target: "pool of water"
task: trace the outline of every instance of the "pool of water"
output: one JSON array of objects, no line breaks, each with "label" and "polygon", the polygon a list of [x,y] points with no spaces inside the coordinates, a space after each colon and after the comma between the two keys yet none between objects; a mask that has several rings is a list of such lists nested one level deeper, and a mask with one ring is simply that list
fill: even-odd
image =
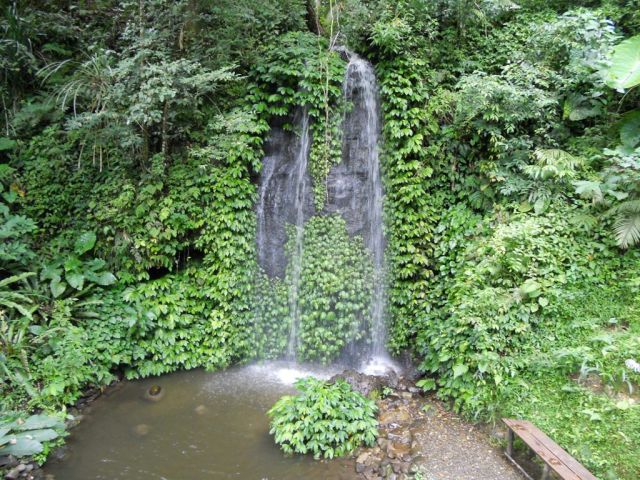
[{"label": "pool of water", "polygon": [[[327,369],[308,368],[275,362],[212,373],[196,370],[136,381],[124,382],[97,400],[87,409],[85,419],[71,432],[63,458],[47,462],[44,471],[58,480],[171,480],[236,479],[250,480],[357,479],[352,460],[315,461],[309,456],[284,456],[268,432],[267,410],[282,395],[295,392],[293,384],[296,378],[312,374],[318,377],[328,377],[337,372]],[[155,384],[162,388],[161,398],[155,402],[145,398],[147,390]]]}]

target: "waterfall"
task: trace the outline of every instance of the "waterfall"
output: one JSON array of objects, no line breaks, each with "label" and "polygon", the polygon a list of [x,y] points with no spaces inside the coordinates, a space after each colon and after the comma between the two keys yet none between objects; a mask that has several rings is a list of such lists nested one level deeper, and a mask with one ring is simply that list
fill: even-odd
[{"label": "waterfall", "polygon": [[379,144],[381,133],[378,90],[375,72],[372,64],[355,54],[342,50],[348,61],[343,86],[344,101],[353,107],[345,112],[342,124],[343,136],[342,158],[340,163],[332,166],[326,179],[327,197],[323,209],[316,212],[313,203],[312,180],[309,173],[310,135],[310,120],[308,111],[299,109],[292,120],[299,133],[296,137],[277,124],[272,125],[271,137],[267,143],[260,181],[257,232],[258,260],[264,271],[272,278],[285,276],[288,287],[287,297],[290,325],[285,355],[288,360],[295,361],[300,348],[301,306],[300,298],[303,263],[310,259],[303,259],[305,238],[304,228],[308,219],[314,215],[339,215],[345,220],[347,233],[352,237],[361,237],[372,261],[373,270],[370,301],[362,307],[362,315],[368,323],[369,338],[365,345],[361,341],[345,343],[342,359],[371,374],[380,374],[395,366],[386,353],[386,287],[385,240],[383,226],[383,194],[379,158]]},{"label": "waterfall", "polygon": [[[263,165],[261,173],[261,178],[257,208],[257,229],[256,236],[258,263],[263,266],[272,264],[275,249],[270,248],[268,241],[268,218],[266,214],[267,200],[269,194],[271,190],[272,180],[277,164],[275,156],[266,156],[263,160]],[[277,137],[272,134],[272,137]]]},{"label": "waterfall", "polygon": [[306,109],[302,112],[301,129],[298,150],[295,160],[293,181],[295,186],[295,194],[293,200],[295,215],[295,241],[290,260],[291,268],[291,285],[289,295],[289,300],[291,323],[287,349],[287,359],[295,362],[298,343],[299,343],[298,334],[300,322],[300,306],[299,301],[300,277],[302,268],[303,248],[304,222],[305,217],[304,213],[305,201],[308,192],[307,171],[310,144],[309,125],[309,115]]},{"label": "waterfall", "polygon": [[346,139],[349,143],[354,144],[365,170],[363,192],[366,203],[360,206],[364,211],[359,213],[364,216],[362,233],[367,247],[371,252],[374,268],[373,293],[370,306],[371,322],[371,354],[374,358],[386,357],[385,341],[386,335],[385,309],[386,305],[385,270],[384,252],[385,242],[383,227],[383,192],[379,162],[379,148],[380,132],[377,82],[373,66],[367,61],[355,54],[348,52],[349,61],[343,87],[345,99],[353,105],[352,119],[345,119],[345,130],[351,128],[355,132]]}]

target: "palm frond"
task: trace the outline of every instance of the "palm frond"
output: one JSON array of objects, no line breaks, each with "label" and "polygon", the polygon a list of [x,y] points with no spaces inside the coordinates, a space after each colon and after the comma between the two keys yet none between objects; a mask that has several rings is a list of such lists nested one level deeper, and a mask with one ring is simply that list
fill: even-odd
[{"label": "palm frond", "polygon": [[613,226],[618,246],[624,249],[640,244],[640,199],[634,199],[622,203],[609,210],[609,213],[616,214],[616,219]]}]

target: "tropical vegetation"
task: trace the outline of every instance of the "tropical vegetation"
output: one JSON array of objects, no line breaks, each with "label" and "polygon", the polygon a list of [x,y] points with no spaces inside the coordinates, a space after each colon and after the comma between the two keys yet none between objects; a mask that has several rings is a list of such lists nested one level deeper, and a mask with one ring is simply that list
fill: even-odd
[{"label": "tropical vegetation", "polygon": [[[3,3],[0,21],[0,450],[35,429],[30,450],[45,459],[48,441],[60,441],[60,425],[39,415],[63,414],[89,387],[104,386],[120,377],[135,378],[194,368],[220,369],[254,359],[282,357],[292,316],[287,298],[289,277],[270,279],[259,269],[255,249],[257,184],[270,125],[279,122],[292,131],[291,117],[299,107],[309,112],[313,140],[309,159],[316,208],[326,201],[325,179],[342,152],[340,121],[348,108],[341,90],[346,63],[335,47],[344,45],[374,63],[380,89],[388,300],[388,348],[395,354],[409,354],[422,374],[421,386],[470,419],[487,422],[509,415],[530,419],[601,478],[632,480],[640,470],[640,166],[640,5],[637,0],[321,0],[102,0],[73,2],[28,0]],[[361,238],[350,238],[340,217],[323,215],[305,226],[308,259],[301,273],[301,359],[329,363],[350,343],[362,341],[370,327],[365,301],[370,295],[371,261]],[[372,405],[342,386],[308,380],[298,385],[303,395],[282,400],[272,411],[273,430],[283,449],[332,457],[375,439]],[[319,395],[354,407],[334,418],[318,410],[323,436],[316,439],[297,415]],[[354,415],[363,423],[356,436],[345,444],[344,415]]]}]

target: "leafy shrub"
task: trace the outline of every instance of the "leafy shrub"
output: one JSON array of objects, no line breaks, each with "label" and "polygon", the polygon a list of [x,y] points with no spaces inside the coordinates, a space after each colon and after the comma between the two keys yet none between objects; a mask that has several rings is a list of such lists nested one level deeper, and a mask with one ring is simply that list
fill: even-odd
[{"label": "leafy shrub", "polygon": [[[318,361],[327,364],[336,359],[348,345],[366,341],[369,337],[373,271],[371,254],[366,249],[360,237],[350,238],[343,218],[337,215],[312,217],[304,226],[304,243],[302,267],[298,292],[299,312],[299,343],[295,346],[298,359],[304,361]],[[284,353],[288,343],[287,337],[291,326],[291,304],[289,296],[292,286],[291,272],[289,270],[283,280],[259,277],[255,287],[255,336],[258,356],[265,358],[275,358]],[[291,254],[295,235],[289,235],[290,240],[286,247]]]},{"label": "leafy shrub", "polygon": [[267,412],[271,419],[270,433],[275,435],[275,440],[285,453],[312,453],[315,458],[332,458],[349,454],[362,444],[372,446],[377,436],[377,422],[375,415],[377,408],[375,402],[352,390],[349,384],[341,380],[332,384],[309,377],[297,381],[295,385],[301,393],[296,396],[284,396]]},{"label": "leafy shrub", "polygon": [[18,415],[2,414],[0,417],[0,457],[6,455],[13,455],[17,457],[31,456],[42,452],[44,449],[43,443],[57,439],[64,434],[65,429],[64,422],[57,417],[49,416],[44,414],[38,415],[33,415],[25,419],[23,416]]},{"label": "leafy shrub", "polygon": [[365,249],[361,238],[351,239],[347,233],[345,221],[339,216],[315,217],[305,224],[303,258],[299,294],[301,316],[299,332],[300,336],[299,354],[302,360],[318,360],[324,363],[329,363],[336,358],[347,345],[368,338],[367,332],[371,329],[369,316],[372,294],[372,261],[370,253]]},{"label": "leafy shrub", "polygon": [[611,252],[602,244],[586,235],[572,222],[573,210],[565,207],[552,210],[543,215],[497,212],[491,229],[466,246],[464,256],[456,258],[456,263],[448,267],[454,274],[443,301],[443,308],[425,314],[416,344],[424,359],[420,367],[425,371],[438,374],[439,395],[455,397],[457,407],[476,414],[495,407],[494,398],[527,365],[520,355],[524,352],[542,348],[556,329],[555,316],[559,313],[567,287],[578,282],[584,287],[607,283],[613,274],[614,263],[608,269],[596,270],[593,263],[596,259],[604,266],[611,260]]}]

